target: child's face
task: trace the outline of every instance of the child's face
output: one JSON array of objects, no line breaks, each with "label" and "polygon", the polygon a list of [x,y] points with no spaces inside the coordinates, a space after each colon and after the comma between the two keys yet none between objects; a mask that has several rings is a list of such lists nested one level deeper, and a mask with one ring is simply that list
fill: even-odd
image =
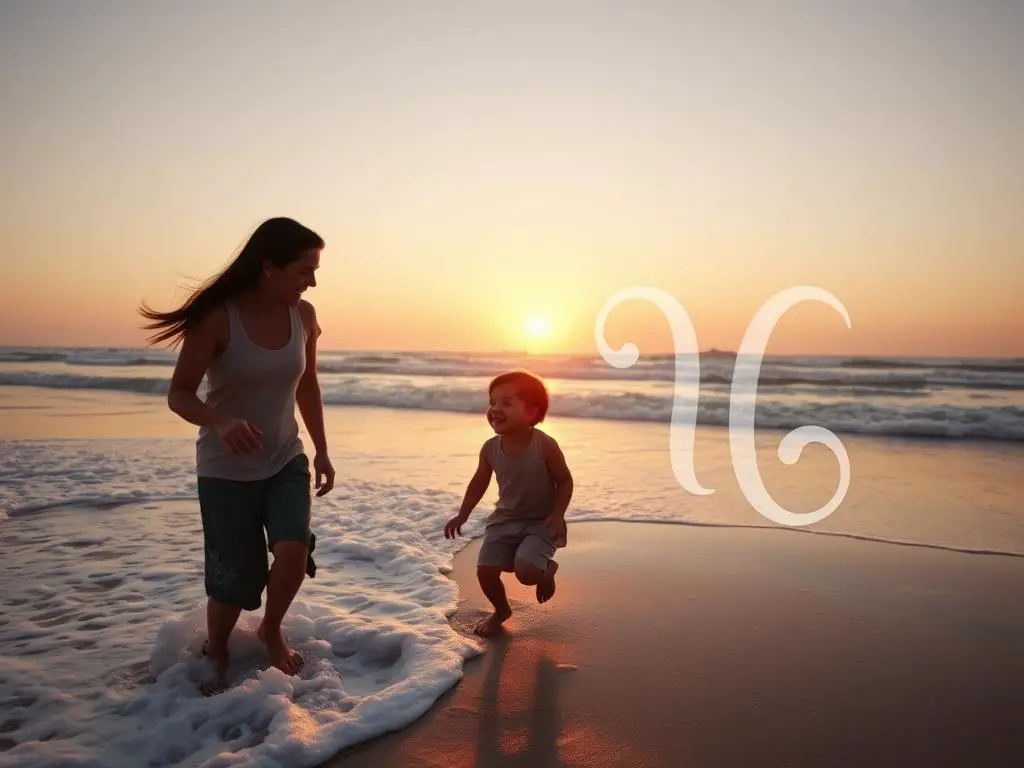
[{"label": "child's face", "polygon": [[503,434],[522,429],[531,425],[535,409],[525,404],[518,394],[517,388],[514,383],[507,383],[498,386],[493,389],[490,396],[490,406],[487,412],[487,419],[496,433]]}]

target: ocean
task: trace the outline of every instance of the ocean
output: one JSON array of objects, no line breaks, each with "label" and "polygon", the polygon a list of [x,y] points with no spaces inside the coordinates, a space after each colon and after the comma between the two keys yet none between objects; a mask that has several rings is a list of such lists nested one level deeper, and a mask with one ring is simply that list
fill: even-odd
[{"label": "ocean", "polygon": [[[777,357],[764,359],[759,379],[757,426],[790,429],[811,423],[839,432],[881,435],[1024,441],[1024,359],[969,359]],[[320,352],[319,365],[326,404],[368,406],[473,413],[481,410],[480,378],[519,364],[551,380],[557,389],[552,416],[638,422],[667,420],[671,411],[677,363],[673,355],[642,356],[631,369],[614,368],[598,356],[552,356],[524,358],[514,355],[421,354]],[[174,355],[161,350],[0,348],[0,387],[18,386],[165,394]],[[729,391],[735,361],[729,357],[711,357],[701,361],[698,424],[728,425]]]},{"label": "ocean", "polygon": [[[317,765],[344,747],[411,723],[460,679],[463,662],[484,648],[448,625],[460,596],[446,575],[463,541],[445,541],[441,528],[457,507],[489,428],[483,418],[488,378],[507,368],[525,367],[546,377],[553,396],[546,428],[561,443],[577,482],[570,520],[656,521],[697,526],[780,528],[754,511],[736,484],[727,431],[734,358],[714,355],[701,359],[699,392],[675,387],[676,357],[643,355],[631,369],[615,369],[599,357],[354,352],[321,353],[319,365],[337,488],[314,504],[318,575],[304,584],[284,629],[308,661],[298,679],[263,669],[261,650],[253,635],[259,616],[244,615],[232,642],[232,689],[212,699],[198,693],[206,663],[196,656],[204,632],[201,531],[195,499],[194,428],[168,413],[164,399],[174,354],[150,349],[2,348],[0,356],[0,637],[0,766]],[[808,511],[827,502],[837,485],[837,459],[824,447],[811,445],[793,466],[779,460],[778,444],[787,431],[812,424],[835,431],[850,454],[850,491],[834,514],[812,527],[781,530],[812,543],[827,535],[947,551],[950,557],[1024,556],[1024,517],[1019,476],[1024,456],[1024,360],[840,357],[768,357],[761,368],[755,407],[759,466],[766,489],[789,510]],[[696,475],[714,494],[691,496],[676,482],[669,454],[669,421],[674,402],[697,405]],[[477,537],[494,484],[464,532]]]}]

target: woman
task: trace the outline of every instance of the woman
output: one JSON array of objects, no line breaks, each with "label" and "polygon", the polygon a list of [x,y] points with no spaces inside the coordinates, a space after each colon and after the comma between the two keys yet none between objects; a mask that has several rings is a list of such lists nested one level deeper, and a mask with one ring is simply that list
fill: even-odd
[{"label": "woman", "polygon": [[[294,414],[297,405],[314,446],[317,496],[325,495],[333,487],[334,471],[327,450],[321,393],[316,371],[317,339],[321,332],[313,306],[302,298],[303,291],[316,285],[315,276],[324,242],[317,234],[289,218],[273,218],[260,224],[232,264],[195,291],[178,309],[161,313],[143,305],[140,311],[151,322],[144,327],[155,331],[150,343],[182,343],[169,388],[168,405],[178,416],[199,427],[197,446],[198,495],[203,529],[208,638],[205,651],[215,665],[217,676],[206,692],[224,689],[228,661],[228,639],[242,609],[252,611],[261,606],[263,589],[267,590],[266,610],[257,634],[268,650],[271,664],[287,674],[295,674],[303,659],[288,647],[280,629],[282,621],[305,576],[311,540],[310,470]],[[204,403],[196,393],[205,375],[210,388]],[[274,554],[273,567],[268,571],[268,549]]]}]

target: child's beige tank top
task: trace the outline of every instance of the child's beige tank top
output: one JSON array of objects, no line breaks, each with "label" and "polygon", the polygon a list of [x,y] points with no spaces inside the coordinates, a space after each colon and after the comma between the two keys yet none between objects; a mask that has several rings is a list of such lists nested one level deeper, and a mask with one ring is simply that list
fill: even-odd
[{"label": "child's beige tank top", "polygon": [[543,432],[535,427],[530,444],[522,454],[513,457],[506,454],[501,447],[501,435],[495,435],[484,444],[485,454],[494,470],[499,490],[499,497],[494,510],[487,519],[486,524],[491,525],[512,520],[542,520],[551,513],[555,499],[556,485],[547,468],[544,456],[544,443],[551,439]]},{"label": "child's beige tank top", "polygon": [[305,369],[305,331],[297,308],[290,308],[291,334],[287,345],[275,350],[268,350],[257,345],[248,337],[237,309],[230,301],[226,306],[231,334],[227,347],[214,361],[206,373],[209,389],[205,402],[220,412],[245,419],[262,431],[260,452],[249,455],[233,455],[212,427],[201,427],[197,441],[197,474],[201,476],[244,481],[260,480],[273,476],[290,460],[303,452],[295,411],[297,385]]}]

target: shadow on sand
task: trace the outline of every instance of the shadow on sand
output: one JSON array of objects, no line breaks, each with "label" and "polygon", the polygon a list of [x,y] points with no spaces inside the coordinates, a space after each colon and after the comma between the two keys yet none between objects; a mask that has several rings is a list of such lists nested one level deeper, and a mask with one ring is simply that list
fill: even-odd
[{"label": "shadow on sand", "polygon": [[[560,703],[560,691],[569,673],[559,660],[563,650],[558,643],[526,633],[503,632],[486,640],[486,653],[466,662],[464,679],[451,691],[445,694],[425,716],[407,728],[346,749],[325,765],[355,768],[363,766],[400,765],[409,768],[437,768],[451,766],[471,768],[553,768],[569,765],[565,751],[566,737]],[[466,632],[484,613],[470,610],[461,614],[454,623],[460,631]]]},{"label": "shadow on sand", "polygon": [[479,697],[479,723],[476,741],[475,768],[532,768],[536,766],[562,766],[559,743],[562,727],[558,693],[563,673],[536,640],[523,637],[515,638],[502,634],[490,640],[488,652],[481,661],[487,665]]}]

